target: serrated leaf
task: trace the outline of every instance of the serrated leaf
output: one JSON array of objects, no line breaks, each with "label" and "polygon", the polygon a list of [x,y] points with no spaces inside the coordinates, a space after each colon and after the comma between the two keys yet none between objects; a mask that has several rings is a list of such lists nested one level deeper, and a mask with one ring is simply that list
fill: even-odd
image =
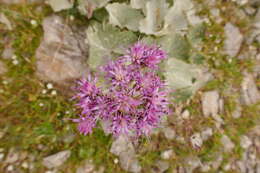
[{"label": "serrated leaf", "polygon": [[188,38],[191,43],[195,45],[196,44],[200,44],[203,40],[205,38],[205,34],[206,26],[202,23],[203,24],[198,24],[193,26],[189,29]]},{"label": "serrated leaf", "polygon": [[170,36],[164,36],[158,39],[158,42],[167,53],[169,57],[172,57],[183,60],[188,60],[190,54],[191,48],[189,43],[185,37],[179,34],[174,34]]},{"label": "serrated leaf", "polygon": [[95,9],[101,8],[105,6],[110,0],[78,0],[78,8],[81,14],[85,15],[89,18],[91,18]]},{"label": "serrated leaf", "polygon": [[164,21],[165,22],[164,29],[162,30],[166,30],[163,32],[177,32],[177,33],[188,29],[188,23],[186,15],[187,12],[193,8],[193,4],[191,0],[175,0],[174,3],[174,4],[169,10],[166,15]]},{"label": "serrated leaf", "polygon": [[69,9],[73,7],[73,2],[72,2],[68,0],[49,0],[49,3],[53,10],[56,12],[66,9]]},{"label": "serrated leaf", "polygon": [[148,0],[131,0],[130,3],[131,7],[137,9],[141,9],[145,8],[145,5]]},{"label": "serrated leaf", "polygon": [[158,33],[163,27],[163,21],[166,14],[168,10],[168,5],[166,2],[166,0],[151,0],[146,2],[144,10],[143,10],[146,17],[142,20],[140,22],[140,28],[139,26],[140,32],[147,34],[152,34],[156,35],[160,34]]},{"label": "serrated leaf", "polygon": [[170,89],[174,89],[177,93],[182,93],[182,95],[191,95],[193,94],[199,89],[208,81],[213,77],[210,73],[207,73],[203,70],[197,66],[195,65],[188,64],[180,60],[175,59],[173,58],[169,58],[166,63],[165,67],[165,71],[164,75],[166,79],[167,87],[168,85]]},{"label": "serrated leaf", "polygon": [[113,53],[121,54],[125,53],[126,48],[137,40],[137,36],[133,33],[129,31],[121,31],[117,28],[109,24],[100,24],[96,22],[94,22],[88,27],[87,32],[87,39],[90,46],[89,51],[89,58],[88,62],[91,68],[95,69],[99,66],[107,62],[111,57]]},{"label": "serrated leaf", "polygon": [[108,4],[106,7],[107,12],[108,10],[109,16],[109,20],[110,24],[117,26],[118,26],[121,28],[127,28],[130,30],[137,31],[139,27],[139,22],[142,18],[143,20],[143,14],[142,16],[141,11],[131,8],[131,6],[124,3],[111,3],[113,4]]}]

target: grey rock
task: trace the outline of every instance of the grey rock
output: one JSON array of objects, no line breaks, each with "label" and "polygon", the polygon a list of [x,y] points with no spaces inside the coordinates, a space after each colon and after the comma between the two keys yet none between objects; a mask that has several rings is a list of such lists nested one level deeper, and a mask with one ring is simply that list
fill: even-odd
[{"label": "grey rock", "polygon": [[85,42],[85,37],[84,29],[77,28],[78,31],[76,32],[69,26],[65,22],[61,17],[54,15],[44,18],[43,22],[44,36],[42,41],[39,47],[36,52],[36,56],[37,60],[36,63],[37,69],[36,74],[44,81],[51,81],[56,83],[62,86],[68,86],[69,82],[86,75],[88,71],[86,63],[86,59],[88,54],[88,48]]},{"label": "grey rock", "polygon": [[19,153],[17,151],[16,152],[14,148],[11,148],[8,153],[5,160],[5,163],[10,164],[12,164],[19,160]]},{"label": "grey rock", "polygon": [[228,136],[224,135],[221,137],[221,142],[224,148],[224,151],[227,152],[231,152],[235,146],[233,142],[232,142]]},{"label": "grey rock", "polygon": [[13,28],[11,23],[9,19],[2,13],[0,13],[0,23],[1,23],[5,24],[8,30],[12,30]]},{"label": "grey rock", "polygon": [[241,88],[241,102],[244,104],[248,105],[257,103],[260,99],[260,94],[254,81],[254,79],[252,75],[248,73],[245,73]]},{"label": "grey rock", "polygon": [[[7,72],[7,68],[5,64],[1,61],[0,62],[0,75],[2,75]],[[0,138],[1,138],[1,137],[0,136]]]},{"label": "grey rock", "polygon": [[201,172],[209,172],[211,168],[209,164],[202,164],[201,168],[200,169]]},{"label": "grey rock", "polygon": [[203,142],[202,138],[201,137],[200,133],[195,133],[190,137],[190,141],[194,149],[195,148],[200,148],[202,146]]},{"label": "grey rock", "polygon": [[41,3],[45,1],[43,0],[0,0],[0,3],[9,4],[17,4],[32,3]]},{"label": "grey rock", "polygon": [[120,157],[119,158],[120,165],[122,168],[123,169],[130,172],[137,173],[141,171],[141,167],[137,159],[134,147],[132,143],[129,139],[128,137],[121,135],[113,142],[111,147],[110,152]]},{"label": "grey rock", "polygon": [[204,93],[203,92],[202,101],[202,107],[204,116],[208,117],[208,116],[212,115],[216,115],[218,114],[219,106],[219,93],[216,91],[209,91]]},{"label": "grey rock", "polygon": [[203,141],[205,141],[209,139],[213,134],[213,132],[212,128],[207,128],[201,132],[201,136]]},{"label": "grey rock", "polygon": [[12,47],[8,46],[7,45],[3,51],[2,56],[2,58],[7,59],[11,59],[14,55],[14,49]]},{"label": "grey rock", "polygon": [[188,165],[185,167],[186,173],[193,173],[194,170],[202,165],[202,164],[199,158],[195,156],[191,156],[185,159],[185,163]]},{"label": "grey rock", "polygon": [[133,145],[129,139],[125,136],[122,135],[120,136],[113,142],[111,147],[110,152],[118,156],[122,153],[124,152],[128,152],[128,151],[134,154],[135,154],[134,146]]},{"label": "grey rock", "polygon": [[54,11],[56,12],[66,9],[72,8],[73,6],[73,1],[67,0],[48,0],[48,2]]},{"label": "grey rock", "polygon": [[248,38],[247,39],[247,43],[249,44],[253,44],[251,43],[255,40],[259,42],[257,43],[260,43],[260,9],[258,8],[257,14],[256,14],[252,25],[252,29],[250,34]]},{"label": "grey rock", "polygon": [[232,112],[232,117],[235,118],[240,118],[242,114],[242,107],[239,105],[237,105],[233,113]]},{"label": "grey rock", "polygon": [[232,57],[236,56],[240,49],[243,39],[243,35],[242,35],[237,27],[230,23],[227,23],[224,28],[225,32],[225,34],[226,38],[224,42],[224,49],[226,54]]},{"label": "grey rock", "polygon": [[214,90],[212,91],[210,91],[203,93],[202,98],[202,108],[204,116],[207,117],[211,116],[219,123],[223,123],[223,119],[222,121],[221,117],[217,114],[223,110],[223,101],[220,97],[218,92]]},{"label": "grey rock", "polygon": [[220,15],[220,10],[217,8],[211,8],[210,11],[211,14],[215,19],[217,23],[221,23],[223,20]]},{"label": "grey rock", "polygon": [[63,142],[68,144],[73,142],[75,138],[76,135],[72,133],[69,133],[65,135],[63,139]]},{"label": "grey rock", "polygon": [[155,165],[155,168],[153,169],[152,170],[153,173],[163,173],[167,170],[169,169],[169,163],[165,161],[159,160],[158,160]]},{"label": "grey rock", "polygon": [[182,114],[181,115],[183,119],[188,119],[190,116],[190,112],[188,110],[184,110]]},{"label": "grey rock", "polygon": [[242,148],[246,149],[250,147],[252,145],[252,141],[248,136],[244,135],[242,136],[241,136],[240,140],[240,144]]},{"label": "grey rock", "polygon": [[256,173],[260,173],[260,160],[258,160],[256,167]]},{"label": "grey rock", "polygon": [[162,129],[162,131],[165,137],[169,140],[173,140],[175,138],[176,134],[176,132],[174,131],[175,130],[170,127],[166,127]]},{"label": "grey rock", "polygon": [[167,160],[171,158],[172,157],[174,153],[172,149],[164,151],[161,153],[161,158]]},{"label": "grey rock", "polygon": [[1,163],[5,155],[3,154],[5,153],[0,153],[0,161]]},{"label": "grey rock", "polygon": [[216,170],[220,167],[223,160],[223,158],[222,154],[219,153],[216,159],[217,160],[214,160],[211,164],[213,169]]},{"label": "grey rock", "polygon": [[84,162],[81,166],[77,168],[76,173],[92,173],[94,171],[95,167],[92,162],[91,160],[88,160],[84,161]]},{"label": "grey rock", "polygon": [[238,167],[241,173],[247,173],[246,163],[244,163],[244,162],[240,160],[236,162],[236,164]]},{"label": "grey rock", "polygon": [[141,171],[141,167],[135,155],[132,155],[132,153],[127,152],[120,154],[119,159],[119,160],[121,168],[127,171],[135,173],[139,173]]},{"label": "grey rock", "polygon": [[62,151],[57,153],[44,158],[42,163],[43,163],[44,166],[50,169],[58,167],[62,165],[70,156],[71,155],[71,151],[69,150],[64,150],[66,151]]},{"label": "grey rock", "polygon": [[249,0],[232,0],[235,1],[238,5],[242,6],[247,4]]},{"label": "grey rock", "polygon": [[256,9],[250,6],[246,6],[244,9],[247,14],[249,15],[253,15],[256,11]]}]

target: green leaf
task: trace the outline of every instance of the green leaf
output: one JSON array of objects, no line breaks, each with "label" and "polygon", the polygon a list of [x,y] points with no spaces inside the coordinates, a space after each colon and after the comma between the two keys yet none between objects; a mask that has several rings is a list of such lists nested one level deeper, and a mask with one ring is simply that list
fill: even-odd
[{"label": "green leaf", "polygon": [[131,44],[132,44],[137,41],[137,36],[133,33],[129,31],[121,31],[117,28],[109,24],[100,24],[96,22],[94,22],[88,27],[87,32],[87,39],[90,46],[89,53],[89,57],[88,62],[91,68],[95,69],[99,66],[105,63],[110,59],[111,59],[113,54],[121,54],[125,53],[126,48]]},{"label": "green leaf", "polygon": [[165,70],[164,75],[166,79],[167,86],[176,91],[176,93],[182,94],[180,96],[186,97],[193,94],[212,78],[212,75],[204,70],[195,65],[188,64],[180,60],[175,59],[173,58],[169,58],[166,63],[165,66]]},{"label": "green leaf", "polygon": [[170,36],[169,35],[165,36],[162,37],[158,39],[158,45],[159,43],[166,52],[167,52],[169,58],[170,57],[171,57],[187,61],[189,57],[191,49],[190,45],[186,38],[183,36],[179,34],[174,34]]},{"label": "green leaf", "polygon": [[193,4],[191,0],[175,0],[173,5],[169,10],[166,15],[165,18],[164,32],[168,33],[177,32],[175,33],[181,32],[188,29],[188,23],[186,15],[187,12],[193,8]]},{"label": "green leaf", "polygon": [[203,24],[198,24],[193,26],[189,29],[188,38],[191,43],[195,45],[196,44],[201,44],[205,37],[205,34],[206,28],[205,24],[201,23]]},{"label": "green leaf", "polygon": [[73,7],[73,0],[72,2],[68,0],[49,0],[49,3],[53,10],[56,12],[66,9],[69,9]]},{"label": "green leaf", "polygon": [[83,15],[85,15],[89,18],[91,18],[95,9],[98,9],[103,7],[111,0],[78,0],[78,8],[80,12]]},{"label": "green leaf", "polygon": [[110,24],[117,26],[118,26],[121,28],[126,28],[130,30],[137,31],[138,31],[139,25],[140,20],[143,19],[143,14],[142,16],[141,11],[131,8],[131,6],[124,3],[111,3],[113,4],[108,4],[106,7],[107,12],[108,10],[109,16],[109,20]]},{"label": "green leaf", "polygon": [[147,34],[152,34],[156,35],[160,34],[158,33],[163,27],[163,21],[166,14],[168,10],[168,5],[166,2],[166,0],[150,0],[152,1],[147,1],[145,5],[145,9],[143,11],[146,17],[142,20],[140,22],[140,28],[139,26],[140,32]]}]

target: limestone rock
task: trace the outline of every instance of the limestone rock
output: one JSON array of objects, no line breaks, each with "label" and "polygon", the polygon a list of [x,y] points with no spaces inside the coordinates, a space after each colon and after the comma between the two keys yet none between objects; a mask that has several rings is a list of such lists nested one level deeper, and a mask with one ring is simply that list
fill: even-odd
[{"label": "limestone rock", "polygon": [[36,63],[37,69],[36,74],[44,81],[51,81],[63,86],[67,86],[69,82],[67,81],[72,81],[86,75],[88,70],[86,63],[88,52],[88,47],[84,41],[85,35],[83,29],[78,28],[76,33],[70,26],[69,27],[61,17],[54,15],[44,18],[43,22],[44,36],[42,41],[39,47],[36,52],[36,56],[37,60]]},{"label": "limestone rock", "polygon": [[60,166],[70,157],[71,153],[71,151],[67,150],[63,151],[57,153],[44,158],[43,161],[43,165],[50,169],[55,168]]},{"label": "limestone rock", "polygon": [[227,54],[232,57],[236,56],[239,51],[243,40],[243,36],[237,27],[230,23],[227,23],[224,28],[225,32],[226,39],[224,43],[224,47],[226,54]]}]

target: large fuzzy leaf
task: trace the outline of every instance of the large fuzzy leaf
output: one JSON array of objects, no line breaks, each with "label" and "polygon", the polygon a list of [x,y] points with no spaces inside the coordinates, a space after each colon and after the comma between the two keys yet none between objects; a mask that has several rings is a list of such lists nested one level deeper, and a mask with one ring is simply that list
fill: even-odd
[{"label": "large fuzzy leaf", "polygon": [[147,44],[156,44],[161,46],[163,50],[164,50],[167,52],[167,56],[183,60],[188,61],[190,55],[191,49],[191,47],[189,43],[185,37],[179,34],[171,34],[173,35],[169,35],[158,37],[150,37],[152,36],[144,37],[141,41]]},{"label": "large fuzzy leaf", "polygon": [[137,9],[143,9],[144,8],[146,3],[148,0],[131,0],[130,3],[131,7]]},{"label": "large fuzzy leaf", "polygon": [[131,8],[131,6],[124,3],[113,3],[107,5],[106,8],[109,14],[109,20],[110,24],[117,26],[121,27],[119,28],[123,28],[125,27],[129,29],[130,30],[137,31],[139,27],[139,22],[142,18],[143,20],[143,15],[142,15],[140,10],[138,10]]},{"label": "large fuzzy leaf", "polygon": [[78,8],[81,13],[81,14],[85,15],[89,18],[91,18],[93,14],[93,11],[96,9],[104,7],[110,0],[78,0]]},{"label": "large fuzzy leaf", "polygon": [[139,26],[140,32],[147,34],[154,34],[156,35],[160,33],[158,33],[163,27],[163,21],[166,14],[168,10],[168,5],[166,2],[166,0],[151,0],[146,2],[144,10],[143,10],[145,14],[145,19],[141,20],[140,23],[140,28]]},{"label": "large fuzzy leaf", "polygon": [[171,32],[169,33],[176,32],[180,32],[188,29],[188,23],[186,15],[187,12],[193,8],[193,4],[191,0],[175,0],[174,3],[174,4],[169,10],[165,17],[164,33],[165,32]]},{"label": "large fuzzy leaf", "polygon": [[183,36],[179,34],[174,34],[170,35],[164,36],[158,39],[158,42],[167,53],[169,57],[173,57],[179,59],[187,61],[189,57],[191,49],[190,45],[186,38]]},{"label": "large fuzzy leaf", "polygon": [[169,58],[166,63],[165,66],[165,71],[164,75],[166,79],[166,82],[170,89],[172,89],[177,93],[181,93],[181,95],[185,96],[185,97],[193,94],[199,89],[208,81],[212,78],[212,75],[204,70],[195,65],[188,64],[180,60],[178,60],[174,58]]},{"label": "large fuzzy leaf", "polygon": [[68,0],[49,0],[49,3],[52,8],[55,12],[60,11],[66,9],[72,8],[73,6],[73,2],[72,2]]},{"label": "large fuzzy leaf", "polygon": [[111,59],[111,55],[114,53],[121,54],[123,54],[128,46],[133,43],[137,40],[137,36],[133,33],[129,31],[121,31],[115,27],[111,25],[107,24],[100,24],[96,22],[94,22],[88,27],[87,32],[87,39],[90,46],[89,53],[89,64],[92,69],[94,69]]}]

